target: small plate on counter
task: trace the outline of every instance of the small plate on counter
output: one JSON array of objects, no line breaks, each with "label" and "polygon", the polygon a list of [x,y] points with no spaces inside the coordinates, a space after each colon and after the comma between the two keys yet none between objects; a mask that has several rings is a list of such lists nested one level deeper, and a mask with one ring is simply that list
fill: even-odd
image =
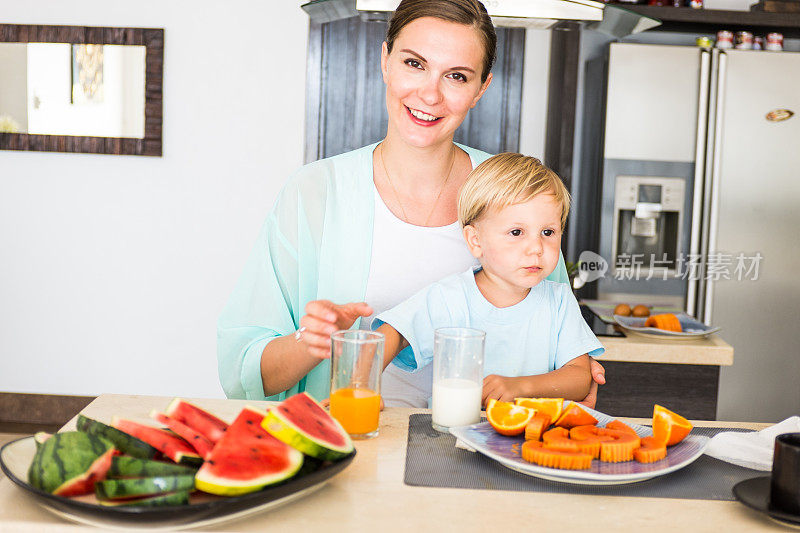
[{"label": "small plate on counter", "polygon": [[690,340],[704,338],[721,330],[721,327],[714,327],[705,325],[692,317],[684,313],[674,313],[681,325],[683,331],[679,332],[668,331],[652,327],[646,327],[645,323],[648,317],[632,317],[617,315],[613,315],[614,321],[626,331],[639,335],[654,338],[660,338],[681,339]]},{"label": "small plate on counter", "polygon": [[649,303],[635,300],[623,301],[617,301],[585,299],[581,299],[580,304],[586,305],[592,312],[599,316],[601,320],[610,324],[616,324],[613,317],[615,308],[620,304],[628,304],[632,309],[638,305],[643,305],[648,308],[650,314],[675,313],[673,314],[682,313],[682,308],[676,306],[665,302],[659,303]]}]

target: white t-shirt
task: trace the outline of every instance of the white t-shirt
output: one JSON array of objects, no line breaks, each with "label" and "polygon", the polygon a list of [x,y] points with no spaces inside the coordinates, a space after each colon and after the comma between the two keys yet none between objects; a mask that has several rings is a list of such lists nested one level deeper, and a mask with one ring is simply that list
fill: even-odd
[{"label": "white t-shirt", "polygon": [[[458,221],[446,226],[436,227],[425,227],[409,224],[396,217],[387,207],[375,188],[374,227],[372,253],[365,300],[374,310],[376,314],[361,320],[361,329],[369,329],[375,315],[390,309],[432,283],[453,274],[478,265],[478,261],[471,255],[463,239],[461,227]],[[382,375],[381,394],[386,406],[427,407],[427,401],[431,395],[432,379],[431,364],[412,374],[404,371],[390,364]]]}]

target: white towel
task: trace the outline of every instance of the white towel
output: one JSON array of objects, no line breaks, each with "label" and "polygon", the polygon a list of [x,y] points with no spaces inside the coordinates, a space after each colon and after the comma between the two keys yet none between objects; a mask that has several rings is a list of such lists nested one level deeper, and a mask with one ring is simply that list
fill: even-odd
[{"label": "white towel", "polygon": [[785,433],[800,432],[800,416],[793,416],[783,421],[759,431],[746,433],[736,432],[723,432],[712,437],[704,453],[712,457],[747,468],[764,471],[771,471],[774,448],[774,443],[776,436]]}]

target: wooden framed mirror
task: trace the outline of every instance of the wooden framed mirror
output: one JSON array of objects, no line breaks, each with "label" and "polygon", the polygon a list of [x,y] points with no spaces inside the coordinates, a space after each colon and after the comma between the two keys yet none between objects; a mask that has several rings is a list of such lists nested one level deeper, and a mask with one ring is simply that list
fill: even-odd
[{"label": "wooden framed mirror", "polygon": [[0,149],[158,156],[162,156],[163,61],[164,29],[0,24]]}]

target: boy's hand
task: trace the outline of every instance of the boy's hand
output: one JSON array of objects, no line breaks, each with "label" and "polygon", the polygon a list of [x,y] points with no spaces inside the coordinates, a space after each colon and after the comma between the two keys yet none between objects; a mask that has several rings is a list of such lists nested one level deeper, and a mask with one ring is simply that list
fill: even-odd
[{"label": "boy's hand", "polygon": [[582,401],[577,402],[591,408],[595,408],[596,404],[599,385],[605,384],[605,371],[603,366],[593,358],[589,357],[590,361],[592,378],[591,388],[587,396]]},{"label": "boy's hand", "polygon": [[331,347],[330,335],[336,331],[350,328],[360,316],[370,316],[373,312],[372,308],[364,302],[338,305],[326,300],[316,300],[308,303],[305,308],[305,314],[300,321],[300,328],[296,336],[298,343],[303,344],[310,355],[320,359],[326,359],[330,357]]},{"label": "boy's hand", "polygon": [[485,377],[483,383],[483,393],[482,404],[485,406],[489,399],[495,398],[499,401],[508,401],[513,402],[515,398],[525,396],[522,385],[525,377],[507,377],[492,374]]}]

